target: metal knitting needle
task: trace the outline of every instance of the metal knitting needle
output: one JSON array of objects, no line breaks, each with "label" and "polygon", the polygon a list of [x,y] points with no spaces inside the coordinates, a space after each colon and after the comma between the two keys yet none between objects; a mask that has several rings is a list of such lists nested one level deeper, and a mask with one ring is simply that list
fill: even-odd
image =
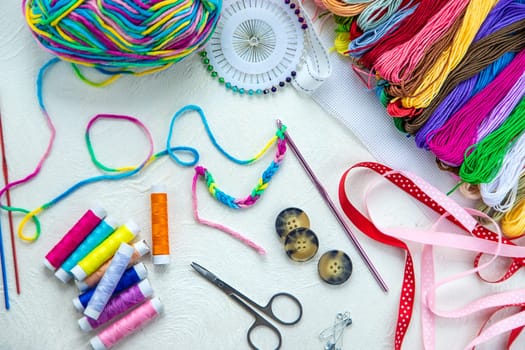
[{"label": "metal knitting needle", "polygon": [[[388,286],[372,263],[370,259],[348,225],[323,186],[304,158],[287,131],[285,131],[284,134],[291,149],[298,159],[305,171],[317,188],[317,189],[336,218],[343,228],[348,237],[351,241],[371,273],[382,289],[383,291],[388,292]],[[280,129],[282,126],[282,122],[278,118],[277,124]]]}]

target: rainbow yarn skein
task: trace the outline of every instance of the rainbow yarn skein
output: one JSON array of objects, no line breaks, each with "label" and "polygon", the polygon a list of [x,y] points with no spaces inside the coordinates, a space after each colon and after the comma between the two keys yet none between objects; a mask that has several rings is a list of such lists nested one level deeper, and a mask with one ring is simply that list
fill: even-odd
[{"label": "rainbow yarn skein", "polygon": [[23,6],[25,18],[36,39],[47,50],[65,60],[77,64],[104,69],[117,70],[119,74],[131,68],[142,68],[148,71],[161,69],[181,60],[202,46],[212,34],[218,20],[222,4],[222,0],[154,0],[148,1],[128,0],[25,0]]}]

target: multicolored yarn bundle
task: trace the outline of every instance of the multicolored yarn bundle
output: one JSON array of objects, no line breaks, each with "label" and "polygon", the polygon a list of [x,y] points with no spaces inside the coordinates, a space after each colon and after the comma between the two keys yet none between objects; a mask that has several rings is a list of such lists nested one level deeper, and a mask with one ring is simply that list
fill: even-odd
[{"label": "multicolored yarn bundle", "polygon": [[390,0],[351,1],[335,0],[323,0],[315,3],[332,13],[337,24],[335,48],[340,53],[350,58],[352,67],[367,86],[375,91],[399,130],[413,136],[417,146],[433,152],[441,169],[450,171],[459,182],[459,187],[470,196],[483,199],[482,210],[500,222],[503,231],[510,239],[525,235],[525,196],[522,190],[525,184],[525,0],[490,0],[486,1],[464,0]]},{"label": "multicolored yarn bundle", "polygon": [[69,1],[47,0],[42,1],[26,0],[23,6],[26,20],[36,39],[48,51],[69,62],[97,68],[108,74],[123,73],[135,73],[129,69],[142,69],[141,74],[164,68],[179,61],[201,47],[213,33],[220,14],[222,0],[216,0],[157,0],[147,1],[125,0],[73,0]]},{"label": "multicolored yarn bundle", "polygon": [[[198,203],[196,193],[196,185],[198,178],[202,176],[206,181],[210,194],[221,203],[233,209],[240,209],[250,207],[255,204],[267,187],[274,175],[278,170],[286,152],[286,140],[284,133],[286,126],[279,127],[275,134],[255,156],[247,160],[243,160],[236,158],[226,151],[217,141],[208,124],[205,114],[200,107],[193,105],[186,105],[173,116],[170,123],[165,149],[155,153],[153,138],[147,127],[139,120],[131,116],[100,114],[92,118],[87,125],[85,138],[89,154],[93,163],[103,174],[84,179],[74,184],[51,200],[32,211],[22,208],[0,205],[3,210],[25,213],[18,228],[18,236],[23,240],[30,242],[35,241],[40,236],[40,224],[37,216],[45,210],[50,208],[84,186],[101,181],[113,181],[127,178],[140,172],[156,160],[167,155],[178,164],[185,167],[195,167],[195,174],[192,185],[193,213],[195,218],[199,223],[216,228],[230,235],[261,254],[266,254],[264,249],[241,234],[227,227],[201,218],[198,211]],[[175,121],[190,112],[196,112],[200,118],[207,135],[214,146],[224,157],[233,162],[242,165],[248,165],[254,163],[264,156],[271,147],[276,144],[276,155],[261,177],[250,195],[243,199],[237,199],[218,189],[211,173],[201,166],[196,166],[199,161],[199,152],[194,148],[186,146],[171,146]],[[102,164],[98,159],[93,149],[90,134],[91,129],[97,121],[109,119],[130,122],[138,127],[143,133],[148,141],[149,147],[147,154],[141,163],[137,165],[114,168]],[[37,167],[32,173],[21,179],[7,184],[4,188],[0,189],[0,197],[11,188],[27,182],[38,174],[47,158],[53,143],[55,127],[46,109],[42,96],[42,86],[41,81],[46,71],[59,60],[55,58],[43,67],[39,73],[38,94],[40,105],[52,134],[46,153],[42,157]],[[29,220],[34,220],[36,231],[29,235],[24,232],[25,226]],[[190,157],[190,160],[184,160],[179,157],[180,152]]]}]

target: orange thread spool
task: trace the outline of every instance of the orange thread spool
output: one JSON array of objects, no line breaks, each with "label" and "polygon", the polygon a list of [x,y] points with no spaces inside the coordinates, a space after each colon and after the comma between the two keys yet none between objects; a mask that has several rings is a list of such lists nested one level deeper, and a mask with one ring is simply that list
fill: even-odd
[{"label": "orange thread spool", "polygon": [[151,200],[152,247],[153,264],[169,264],[170,260],[168,222],[168,206],[166,189],[164,185],[157,185],[152,187],[150,198]]}]

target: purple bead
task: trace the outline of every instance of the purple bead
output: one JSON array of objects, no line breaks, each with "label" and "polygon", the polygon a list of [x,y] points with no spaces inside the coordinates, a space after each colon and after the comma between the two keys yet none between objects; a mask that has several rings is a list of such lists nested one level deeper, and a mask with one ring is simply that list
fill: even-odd
[{"label": "purple bead", "polygon": [[285,4],[290,4],[291,0],[285,0],[285,2],[284,0]]},{"label": "purple bead", "polygon": [[309,26],[305,23],[303,23],[301,27],[303,29],[307,29],[308,27]]},{"label": "purple bead", "polygon": [[280,83],[279,81],[279,86],[282,87],[286,86],[285,85],[285,84],[282,80]]},{"label": "purple bead", "polygon": [[298,17],[298,21],[301,23],[304,22],[305,19],[302,17]]},{"label": "purple bead", "polygon": [[297,71],[292,71],[291,74],[292,77],[295,77],[297,73],[295,72]]},{"label": "purple bead", "polygon": [[292,77],[286,77],[286,79],[285,79],[287,83],[290,83],[292,79],[290,78]]},{"label": "purple bead", "polygon": [[274,86],[272,86],[271,90],[274,94],[277,90],[278,89]]},{"label": "purple bead", "polygon": [[295,3],[291,3],[290,6],[291,9],[294,9],[296,7]]},{"label": "purple bead", "polygon": [[300,13],[300,9],[297,9],[293,12],[297,15],[301,14]]}]

